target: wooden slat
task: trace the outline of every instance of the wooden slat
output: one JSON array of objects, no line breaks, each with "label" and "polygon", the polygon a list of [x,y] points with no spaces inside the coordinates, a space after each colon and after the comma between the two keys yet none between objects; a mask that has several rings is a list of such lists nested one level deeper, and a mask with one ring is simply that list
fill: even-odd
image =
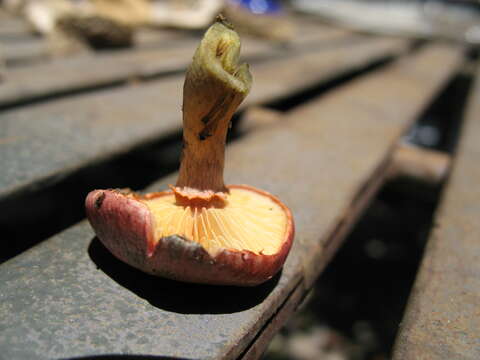
[{"label": "wooden slat", "polygon": [[[387,175],[389,179],[398,178],[411,178],[429,185],[437,185],[442,184],[449,172],[451,163],[451,156],[447,153],[424,148],[409,143],[401,142],[396,147],[393,153]],[[247,134],[252,131],[280,122],[283,117],[283,113],[279,111],[270,109],[263,107],[250,107],[244,114],[241,122],[237,128],[242,134]]]},{"label": "wooden slat", "polygon": [[26,22],[9,14],[2,12],[0,15],[0,42],[4,40],[11,40],[15,39],[19,40],[25,38],[31,38],[32,34],[31,29]]},{"label": "wooden slat", "polygon": [[[133,147],[180,130],[180,113],[183,76],[177,76],[133,88],[120,88],[64,99],[51,103],[41,104],[3,113],[0,123],[0,164],[4,170],[0,179],[0,199],[34,188],[37,189],[81,167],[127,151]],[[348,45],[343,47],[309,52],[293,57],[283,58],[257,64],[251,68],[256,84],[245,105],[271,101],[361,67],[383,58],[401,53],[405,49],[407,41],[392,39],[378,39]]]},{"label": "wooden slat", "polygon": [[[34,66],[10,69],[7,73],[0,89],[0,107],[37,99],[58,94],[113,84],[137,78],[147,78],[161,74],[184,70],[191,60],[192,55],[200,40],[196,37],[182,37],[177,33],[177,43],[176,47],[170,40],[169,46],[153,48],[146,43],[147,39],[143,40],[143,52],[137,49],[122,51],[113,51],[61,59],[55,61]],[[266,57],[284,57],[309,48],[317,49],[333,43],[343,42],[345,37],[352,41],[356,38],[348,32],[324,27],[316,27],[306,36],[301,37],[287,48],[280,48],[266,42],[257,41],[248,38],[243,41],[242,53],[246,60],[261,56]],[[150,34],[152,46],[155,39],[164,33]],[[169,31],[168,35],[172,37],[176,34]]]},{"label": "wooden slat", "polygon": [[471,93],[468,111],[460,140],[459,149],[453,162],[453,169],[436,217],[434,230],[429,240],[407,309],[395,347],[394,359],[400,360],[419,359],[480,359],[480,224],[479,220],[480,208],[480,169],[478,165],[480,156],[480,71],[477,75],[476,87]]},{"label": "wooden slat", "polygon": [[187,40],[191,38],[197,38],[194,34],[188,32],[175,30],[176,29],[153,29],[143,28],[136,31],[134,35],[134,48],[146,48],[164,46],[162,47],[171,46],[175,46],[182,43],[182,41]]},{"label": "wooden slat", "polygon": [[[38,81],[37,78],[41,79],[48,78],[52,80],[51,73],[57,73],[55,67],[58,67],[58,75],[66,77],[64,81],[69,79],[67,69],[71,72],[92,71],[97,52],[84,52],[61,55],[59,54],[55,55],[52,51],[51,45],[45,36],[40,36],[26,35],[20,40],[14,38],[10,42],[6,34],[3,40],[0,33],[0,47],[2,55],[8,67],[9,78],[9,87],[15,88],[15,81],[20,81],[20,89],[22,85],[28,87],[28,82],[24,81],[30,77],[32,82]],[[178,43],[193,41],[194,36],[188,36],[186,33],[163,30],[154,31],[143,30],[137,32],[135,36],[135,45],[131,48],[125,50],[100,52],[100,54],[128,54],[134,53],[140,49],[149,49],[173,47]],[[83,64],[90,58],[90,68]],[[44,81],[43,86],[48,89],[49,85]],[[110,57],[107,55],[99,56],[100,59]],[[122,55],[118,57],[122,60]],[[54,62],[52,65],[50,61]]]},{"label": "wooden slat", "polygon": [[[0,275],[0,347],[7,358],[39,359],[90,356],[94,354],[135,354],[178,357],[190,359],[234,359],[253,348],[256,339],[262,339],[262,327],[275,322],[275,314],[283,314],[282,309],[294,309],[290,301],[298,302],[297,288],[303,293],[309,288],[336,248],[348,228],[379,186],[379,171],[387,167],[391,149],[401,135],[452,74],[461,58],[460,50],[445,46],[432,46],[379,72],[358,80],[292,112],[282,124],[254,133],[235,143],[227,150],[227,183],[248,183],[278,195],[293,210],[297,231],[293,249],[280,276],[259,287],[244,289],[190,285],[147,276],[115,260],[100,244],[87,223],[83,222],[2,265]],[[162,188],[175,180],[167,178],[154,185],[150,190]]]},{"label": "wooden slat", "polygon": [[[409,178],[425,184],[434,186],[442,184],[445,180],[449,173],[451,162],[451,156],[447,153],[424,148],[408,143],[402,141],[396,146],[391,158],[389,167],[386,174],[389,180],[397,178]],[[282,121],[284,115],[282,112],[264,107],[256,107],[254,106],[245,111],[237,130],[244,135],[262,128]]]},{"label": "wooden slat", "polygon": [[442,183],[447,176],[450,169],[451,159],[450,155],[442,152],[423,148],[409,144],[399,144],[393,156],[390,172],[390,177],[405,177],[410,178],[432,185],[437,185]]},{"label": "wooden slat", "polygon": [[[25,70],[33,80],[40,76],[52,78],[50,74],[55,72],[51,65],[49,65],[49,61],[56,59],[56,63],[60,63],[64,60],[70,64],[70,58],[78,58],[85,60],[90,54],[90,58],[94,58],[97,53],[93,51],[85,56],[85,52],[67,54],[63,55],[53,53],[52,45],[46,37],[40,35],[36,36],[31,32],[21,32],[14,27],[10,29],[8,23],[0,27],[0,48],[2,56],[7,65],[13,80],[18,76],[21,80]],[[139,49],[144,49],[175,46],[175,43],[180,43],[194,37],[185,32],[168,30],[160,30],[152,31],[143,29],[136,32],[135,37],[135,43],[133,47],[123,51],[124,53],[132,53]],[[71,67],[69,71],[89,71],[88,67],[81,69]],[[66,65],[59,65],[60,70]],[[64,73],[59,75],[64,76],[68,76],[68,74]],[[74,59],[72,66],[76,64]],[[90,68],[94,65],[90,63]],[[44,86],[49,86],[45,82]],[[38,65],[38,71],[35,70]],[[47,74],[43,73],[44,70]]]},{"label": "wooden slat", "polygon": [[6,42],[0,44],[0,48],[3,60],[9,68],[11,66],[30,64],[40,61],[44,61],[51,58],[51,52],[47,43],[44,39],[32,37],[24,41]]}]

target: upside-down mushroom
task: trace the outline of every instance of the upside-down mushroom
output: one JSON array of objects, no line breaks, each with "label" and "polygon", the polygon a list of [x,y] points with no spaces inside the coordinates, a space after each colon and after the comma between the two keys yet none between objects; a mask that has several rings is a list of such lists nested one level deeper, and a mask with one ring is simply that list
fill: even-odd
[{"label": "upside-down mushroom", "polygon": [[245,185],[233,185],[225,186],[223,178],[225,143],[231,117],[250,90],[252,80],[247,65],[238,65],[240,43],[238,35],[222,18],[209,28],[197,49],[185,78],[183,105],[184,146],[177,184],[166,191],[143,195],[117,190],[96,190],[91,192],[86,199],[87,216],[100,241],[119,259],[145,272],[181,281],[225,285],[252,286],[262,283],[274,276],[281,269],[291,247],[294,233],[294,226],[291,212],[279,199],[264,191]]}]

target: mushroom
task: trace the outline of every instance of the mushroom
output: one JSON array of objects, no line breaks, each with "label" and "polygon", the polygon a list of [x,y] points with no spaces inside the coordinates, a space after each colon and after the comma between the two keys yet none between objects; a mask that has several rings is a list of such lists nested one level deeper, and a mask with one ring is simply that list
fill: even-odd
[{"label": "mushroom", "polygon": [[175,186],[170,186],[170,190],[143,195],[119,190],[95,190],[89,193],[86,200],[87,217],[100,240],[115,257],[147,273],[181,281],[222,285],[253,286],[264,282],[273,277],[280,269],[285,261],[293,241],[294,225],[290,210],[276,197],[266,192],[247,185],[233,185],[225,186],[223,178],[225,142],[232,115],[248,93],[252,82],[247,64],[237,65],[241,45],[238,35],[223,18],[219,18],[207,31],[195,53],[192,64],[188,68],[184,85],[183,114],[183,139],[184,145],[178,179]]}]

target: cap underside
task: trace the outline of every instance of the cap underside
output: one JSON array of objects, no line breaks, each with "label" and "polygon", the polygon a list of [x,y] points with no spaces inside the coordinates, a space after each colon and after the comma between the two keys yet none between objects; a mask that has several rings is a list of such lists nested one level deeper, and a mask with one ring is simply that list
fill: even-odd
[{"label": "cap underside", "polygon": [[154,239],[157,241],[164,237],[178,235],[201,244],[210,254],[214,254],[223,249],[236,250],[240,251],[247,250],[257,254],[272,255],[279,251],[285,239],[285,235],[288,220],[287,215],[282,207],[269,197],[260,193],[241,188],[231,188],[226,200],[226,204],[223,208],[213,207],[197,207],[177,205],[174,193],[164,195],[148,200],[142,200],[152,212],[154,219]]}]

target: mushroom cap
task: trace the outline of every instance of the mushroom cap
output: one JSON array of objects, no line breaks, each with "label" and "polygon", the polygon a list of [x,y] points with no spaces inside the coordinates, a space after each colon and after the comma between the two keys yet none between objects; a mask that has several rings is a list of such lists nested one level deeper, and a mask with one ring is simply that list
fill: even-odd
[{"label": "mushroom cap", "polygon": [[[152,209],[152,202],[176,196],[173,191],[151,193],[144,196],[133,193],[127,193],[117,190],[95,190],[89,193],[86,200],[87,217],[99,239],[112,254],[122,261],[147,273],[180,281],[221,285],[252,286],[262,283],[273,277],[280,269],[285,261],[292,244],[294,233],[294,225],[290,210],[274,196],[266,192],[244,185],[232,185],[227,187],[230,193],[242,192],[242,195],[250,194],[254,197],[264,198],[283,213],[284,218],[282,222],[284,229],[278,236],[278,245],[264,251],[257,246],[254,250],[241,248],[237,243],[229,244],[221,243],[211,247],[208,243],[209,239],[202,238],[203,243],[191,240],[195,237],[192,231],[175,231],[178,227],[170,231],[166,225]],[[262,232],[256,230],[252,236],[262,236]],[[252,242],[263,240],[253,237]]]}]

